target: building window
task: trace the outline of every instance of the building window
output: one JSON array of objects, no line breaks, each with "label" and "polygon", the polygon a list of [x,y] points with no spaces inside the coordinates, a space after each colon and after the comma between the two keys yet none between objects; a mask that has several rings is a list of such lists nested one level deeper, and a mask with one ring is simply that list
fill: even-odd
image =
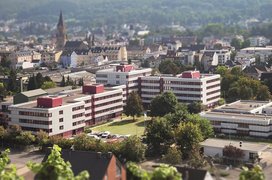
[{"label": "building window", "polygon": [[63,122],[63,118],[61,118],[60,117],[59,122]]},{"label": "building window", "polygon": [[59,126],[60,131],[61,130],[65,129],[64,128],[63,124],[62,126]]},{"label": "building window", "polygon": [[63,114],[63,110],[60,110],[59,113],[61,116]]}]

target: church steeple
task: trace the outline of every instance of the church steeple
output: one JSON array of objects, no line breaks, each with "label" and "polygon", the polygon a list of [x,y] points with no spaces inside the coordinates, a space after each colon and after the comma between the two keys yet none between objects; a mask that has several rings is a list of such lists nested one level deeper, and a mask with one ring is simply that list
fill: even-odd
[{"label": "church steeple", "polygon": [[60,11],[59,20],[58,19],[57,30],[56,37],[57,41],[56,42],[56,46],[57,50],[62,50],[66,42],[67,38],[66,31],[63,19],[62,11]]},{"label": "church steeple", "polygon": [[59,27],[60,26],[64,26],[62,14],[62,11],[60,11],[59,20],[57,26]]}]

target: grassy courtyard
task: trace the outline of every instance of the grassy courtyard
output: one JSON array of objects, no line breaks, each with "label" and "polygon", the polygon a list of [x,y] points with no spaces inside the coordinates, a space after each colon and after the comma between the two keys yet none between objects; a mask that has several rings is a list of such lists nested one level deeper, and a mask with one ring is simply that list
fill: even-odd
[{"label": "grassy courtyard", "polygon": [[137,117],[135,122],[132,117],[129,117],[123,116],[122,120],[116,120],[112,122],[95,127],[91,128],[94,131],[108,131],[112,134],[129,135],[127,134],[141,136],[144,134],[145,127],[150,119],[148,116],[146,119],[146,121],[144,121],[144,117],[143,116],[138,118]]}]

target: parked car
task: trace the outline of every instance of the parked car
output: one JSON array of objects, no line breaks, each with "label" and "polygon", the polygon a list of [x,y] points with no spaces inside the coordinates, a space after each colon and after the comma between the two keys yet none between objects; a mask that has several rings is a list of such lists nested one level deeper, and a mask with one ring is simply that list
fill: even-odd
[{"label": "parked car", "polygon": [[96,135],[89,133],[86,135],[89,136],[91,138],[93,138],[99,140],[100,138]]},{"label": "parked car", "polygon": [[110,134],[111,133],[107,131],[105,132],[101,135],[101,138],[107,138]]}]

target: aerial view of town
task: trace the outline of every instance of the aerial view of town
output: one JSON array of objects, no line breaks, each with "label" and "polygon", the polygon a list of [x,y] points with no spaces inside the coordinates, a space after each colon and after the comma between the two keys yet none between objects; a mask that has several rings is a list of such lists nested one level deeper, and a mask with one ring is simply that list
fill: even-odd
[{"label": "aerial view of town", "polygon": [[272,180],[272,0],[0,0],[0,180],[241,180]]}]

